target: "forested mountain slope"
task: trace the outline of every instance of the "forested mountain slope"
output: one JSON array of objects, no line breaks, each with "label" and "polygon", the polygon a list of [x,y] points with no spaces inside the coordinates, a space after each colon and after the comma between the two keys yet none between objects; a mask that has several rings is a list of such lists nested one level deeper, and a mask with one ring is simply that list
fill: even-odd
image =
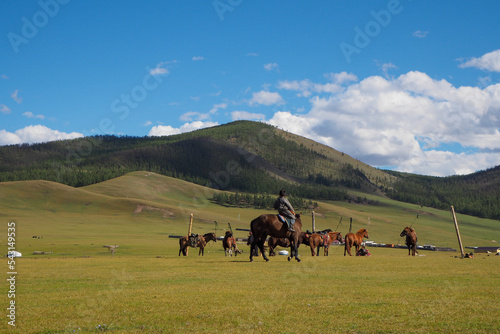
[{"label": "forested mountain slope", "polygon": [[305,198],[328,200],[358,200],[348,194],[349,189],[388,196],[397,199],[423,205],[444,208],[453,203],[457,211],[483,217],[500,219],[500,176],[499,167],[470,175],[441,178],[413,175],[379,170],[331,148],[300,136],[292,134],[263,123],[247,121],[238,121],[232,123],[173,136],[157,137],[99,136],[29,145],[14,145],[0,147],[0,181],[33,180],[37,179],[53,181],[77,187],[98,183],[134,171],[150,171],[218,189],[230,190],[251,193],[274,194],[282,187],[287,187],[288,191]]}]

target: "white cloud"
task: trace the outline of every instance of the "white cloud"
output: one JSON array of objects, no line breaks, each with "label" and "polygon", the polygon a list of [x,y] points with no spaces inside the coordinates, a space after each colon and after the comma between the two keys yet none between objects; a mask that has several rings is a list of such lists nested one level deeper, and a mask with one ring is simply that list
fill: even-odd
[{"label": "white cloud", "polygon": [[472,67],[478,68],[484,70],[496,72],[500,72],[500,49],[488,53],[478,58],[473,58],[459,65],[461,68]]},{"label": "white cloud", "polygon": [[150,70],[149,74],[154,76],[163,75],[169,74],[169,71],[165,66],[171,63],[176,63],[177,61],[173,60],[175,61],[167,61],[158,63],[155,68]]},{"label": "white cloud", "polygon": [[279,67],[277,63],[269,63],[264,65],[264,69],[268,70],[266,71],[272,71],[270,70],[277,69]]},{"label": "white cloud", "polygon": [[16,102],[19,104],[23,103],[22,102],[22,98],[18,96],[19,92],[19,90],[15,90],[11,95],[11,96],[14,100]]},{"label": "white cloud", "polygon": [[5,130],[0,130],[0,145],[6,145],[26,143],[30,144],[35,143],[39,143],[52,141],[59,140],[71,139],[83,137],[83,134],[75,132],[70,133],[66,133],[51,129],[41,125],[33,125],[17,130],[13,133],[9,132]]},{"label": "white cloud", "polygon": [[331,81],[325,84],[314,83],[308,79],[303,80],[299,81],[298,80],[290,81],[285,80],[278,83],[278,88],[287,90],[298,91],[298,96],[308,97],[315,93],[328,93],[332,94],[340,92],[344,89],[343,84],[350,82],[356,82],[358,79],[354,74],[345,72],[338,73],[331,73],[325,74],[325,77]]},{"label": "white cloud", "polygon": [[45,119],[45,116],[41,115],[36,115],[29,111],[25,112],[22,115],[28,118],[32,118]]},{"label": "white cloud", "polygon": [[233,121],[240,120],[265,120],[265,116],[264,114],[256,113],[252,113],[245,111],[234,111],[232,112],[231,113],[231,118]]},{"label": "white cloud", "polygon": [[179,128],[175,128],[171,126],[167,125],[168,126],[162,125],[154,126],[150,131],[148,135],[151,136],[166,136],[178,134],[188,132],[205,128],[220,125],[216,122],[206,122],[196,121],[191,123],[186,123]]},{"label": "white cloud", "polygon": [[210,114],[214,114],[220,109],[226,109],[227,107],[227,103],[222,103],[220,104],[215,104],[209,112]]},{"label": "white cloud", "polygon": [[341,85],[345,83],[352,82],[357,82],[358,80],[357,76],[352,73],[350,73],[343,71],[344,72],[334,73],[329,73],[324,76],[330,79],[329,80],[338,85]]},{"label": "white cloud", "polygon": [[4,114],[7,114],[11,112],[11,109],[5,105],[1,104],[0,105],[0,112]]},{"label": "white cloud", "polygon": [[191,122],[189,121],[197,120],[199,121],[208,119],[210,116],[209,114],[205,114],[195,111],[190,111],[181,115],[179,118],[182,121]]},{"label": "white cloud", "polygon": [[204,57],[200,56],[193,56],[192,59],[193,61],[197,61],[204,60]]},{"label": "white cloud", "polygon": [[[398,170],[435,175],[447,175],[484,169],[500,163],[500,141],[500,84],[491,85],[482,89],[478,87],[455,87],[445,80],[436,80],[421,72],[409,72],[396,78],[389,79],[378,76],[369,77],[358,83],[354,83],[327,96],[313,96],[309,98],[311,109],[307,114],[294,114],[280,111],[268,122],[284,129],[321,142],[355,157],[373,166],[397,166]],[[309,81],[287,82],[281,87],[298,90],[307,88],[309,92],[320,90],[310,88],[317,85]],[[458,147],[462,147],[462,151],[446,152],[438,148],[444,144],[453,144]]]},{"label": "white cloud", "polygon": [[424,31],[418,30],[412,33],[413,36],[419,38],[424,38],[428,35],[428,31]]},{"label": "white cloud", "polygon": [[280,94],[276,92],[271,92],[262,90],[262,91],[254,93],[252,97],[249,101],[249,105],[260,104],[265,105],[282,104],[285,102],[284,101]]},{"label": "white cloud", "polygon": [[9,77],[7,75],[3,74],[1,76],[2,79],[9,79]]},{"label": "white cloud", "polygon": [[147,121],[142,125],[145,126],[149,126],[153,124],[153,122],[149,120]]}]

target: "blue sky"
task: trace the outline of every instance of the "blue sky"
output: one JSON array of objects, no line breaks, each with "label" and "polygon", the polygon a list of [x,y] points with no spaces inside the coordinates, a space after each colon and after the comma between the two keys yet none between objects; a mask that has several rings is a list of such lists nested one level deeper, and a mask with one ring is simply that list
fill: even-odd
[{"label": "blue sky", "polygon": [[41,142],[101,134],[141,136],[174,134],[242,119],[262,121],[328,145],[373,166],[414,173],[439,176],[469,173],[500,165],[500,24],[498,20],[500,2],[390,0],[386,1],[209,0],[201,1],[96,1],[58,0],[23,1],[3,0],[0,7],[0,145]]}]

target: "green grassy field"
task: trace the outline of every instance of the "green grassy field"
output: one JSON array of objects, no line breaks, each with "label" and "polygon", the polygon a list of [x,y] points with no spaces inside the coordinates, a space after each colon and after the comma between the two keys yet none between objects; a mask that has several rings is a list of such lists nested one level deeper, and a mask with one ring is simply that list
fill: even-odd
[{"label": "green grassy field", "polygon": [[[500,255],[478,255],[473,259],[459,259],[459,253],[420,251],[421,256],[410,258],[405,249],[369,248],[372,257],[344,257],[342,247],[332,247],[329,257],[311,257],[308,247],[299,248],[302,263],[290,262],[283,256],[274,257],[267,263],[257,257],[253,263],[248,262],[248,245],[240,244],[245,253],[237,257],[225,257],[221,243],[210,242],[201,258],[196,249],[190,249],[189,257],[178,257],[178,242],[167,235],[186,235],[190,214],[194,215],[193,232],[202,234],[214,230],[214,220],[219,222],[221,236],[229,222],[233,228],[248,228],[251,220],[263,212],[258,210],[221,207],[207,202],[214,190],[150,173],[133,173],[126,176],[88,187],[76,189],[49,182],[31,181],[0,184],[1,250],[7,254],[7,222],[16,222],[16,249],[24,254],[16,262],[16,330],[21,333],[94,333],[105,331],[120,333],[270,333],[314,333],[318,332],[377,333],[413,333],[446,332],[492,333],[500,332],[499,282]],[[339,229],[344,235],[347,231],[349,218],[353,217],[353,229],[368,228],[371,240],[381,243],[403,243],[398,236],[404,226],[414,224],[420,243],[457,248],[458,244],[450,213],[374,197],[378,204],[320,203],[316,218],[316,229],[335,228],[342,216],[343,222]],[[458,215],[464,246],[495,246],[500,238],[499,222]],[[0,325],[0,332],[10,332],[7,315],[9,285],[4,283],[1,298],[5,315]],[[304,228],[311,228],[310,212],[304,212]],[[102,245],[120,245],[114,256]],[[2,263],[6,277],[9,269],[5,258]],[[246,237],[246,231],[235,231],[236,237]],[[34,251],[53,252],[49,255],[33,255]]]}]

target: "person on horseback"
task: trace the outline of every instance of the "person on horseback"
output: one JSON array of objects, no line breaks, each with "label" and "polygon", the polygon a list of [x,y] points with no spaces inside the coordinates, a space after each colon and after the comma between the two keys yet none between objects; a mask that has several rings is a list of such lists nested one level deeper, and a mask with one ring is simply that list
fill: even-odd
[{"label": "person on horseback", "polygon": [[286,220],[288,224],[288,230],[292,232],[294,232],[293,226],[295,222],[295,212],[292,206],[289,201],[286,197],[286,193],[285,189],[281,189],[279,193],[279,197],[275,200],[274,208],[277,209],[279,214],[285,217]]}]

